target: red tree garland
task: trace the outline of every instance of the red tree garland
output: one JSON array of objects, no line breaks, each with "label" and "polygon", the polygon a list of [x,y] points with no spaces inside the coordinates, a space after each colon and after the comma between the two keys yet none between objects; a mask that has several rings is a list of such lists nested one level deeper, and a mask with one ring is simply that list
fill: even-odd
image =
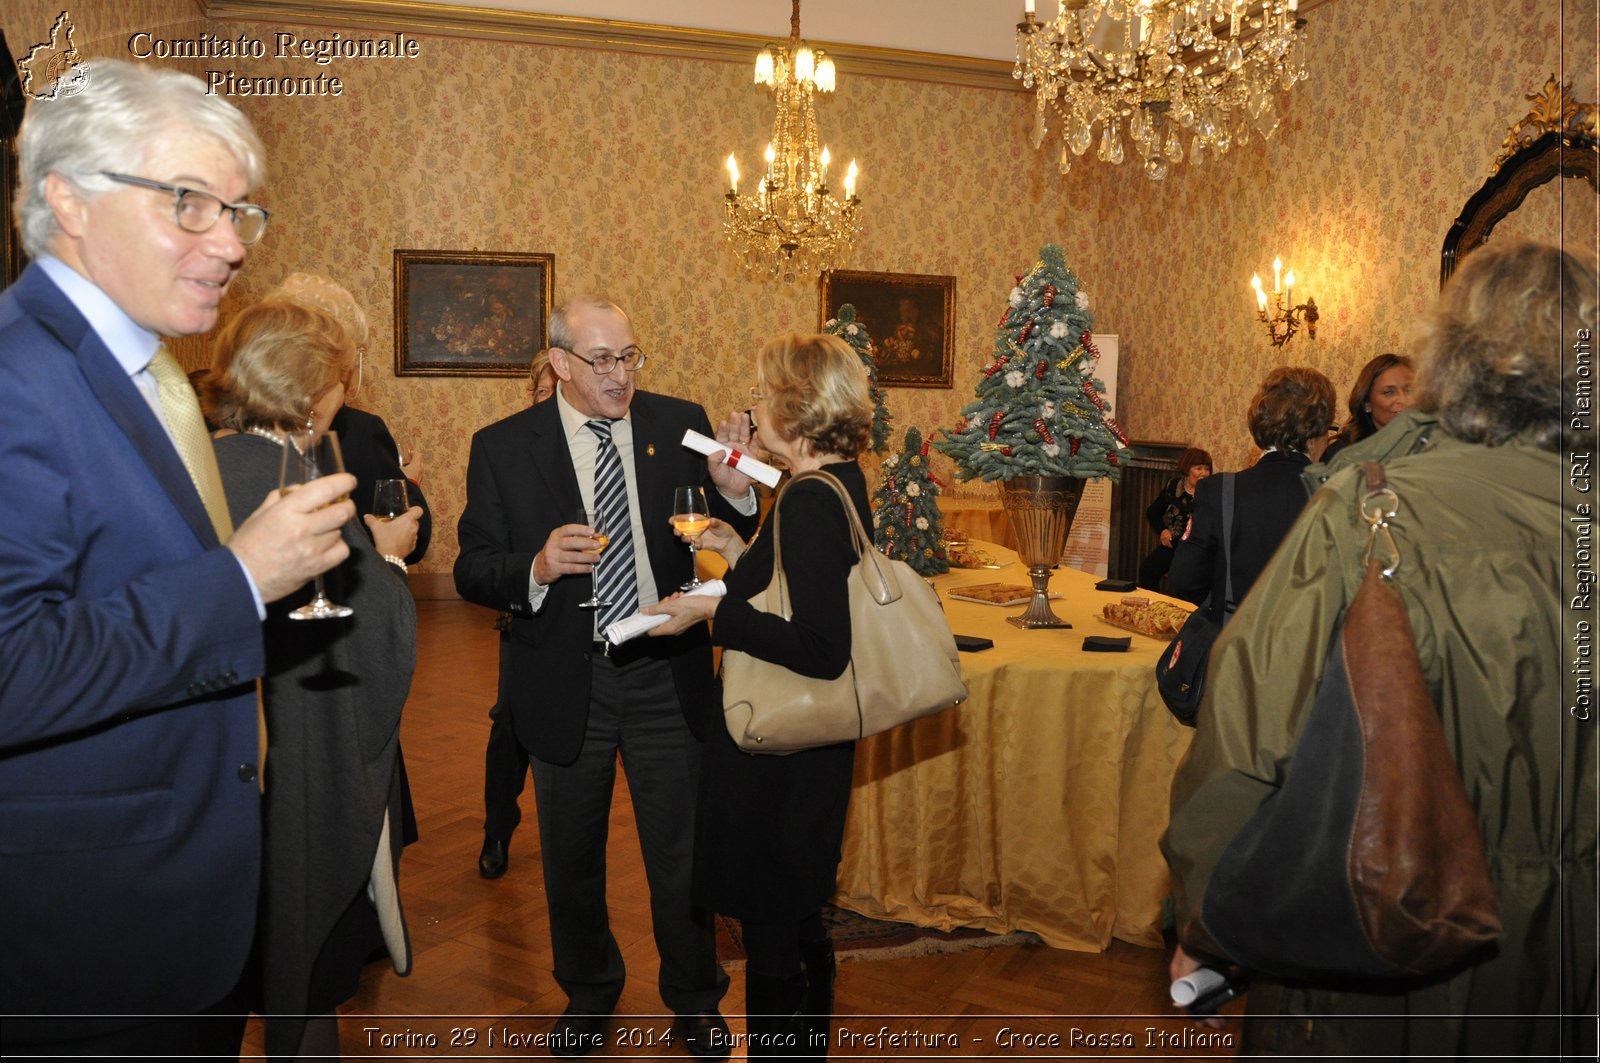
[{"label": "red tree garland", "polygon": [[996,410],[990,422],[988,430],[988,434],[990,441],[994,441],[1005,415],[1005,410]]},{"label": "red tree garland", "polygon": [[1008,359],[1007,356],[1000,356],[984,370],[984,375],[986,379],[990,378],[997,372],[1004,367]]},{"label": "red tree garland", "polygon": [[1113,417],[1106,417],[1105,423],[1119,441],[1125,445],[1129,445],[1129,441],[1123,431]]},{"label": "red tree garland", "polygon": [[905,503],[904,508],[905,512],[904,527],[909,528],[912,526],[913,519],[914,505],[912,501],[908,498]]},{"label": "red tree garland", "polygon": [[1017,342],[1019,346],[1026,342],[1034,326],[1035,322],[1031,320],[1023,326]]},{"label": "red tree garland", "polygon": [[1069,446],[1070,454],[1073,458],[1077,455],[1081,446],[1081,439],[1077,437],[1073,437],[1069,439]]},{"label": "red tree garland", "polygon": [[1044,290],[1043,306],[1047,307],[1052,307],[1057,291],[1053,284],[1047,283]]},{"label": "red tree garland", "polygon": [[1085,379],[1082,385],[1082,390],[1091,400],[1095,405],[1097,409],[1102,411],[1106,409],[1106,404],[1099,394],[1092,381],[1093,380]]},{"label": "red tree garland", "polygon": [[1055,440],[1045,420],[1041,417],[1034,419],[1033,426],[1047,444],[1054,444]]}]

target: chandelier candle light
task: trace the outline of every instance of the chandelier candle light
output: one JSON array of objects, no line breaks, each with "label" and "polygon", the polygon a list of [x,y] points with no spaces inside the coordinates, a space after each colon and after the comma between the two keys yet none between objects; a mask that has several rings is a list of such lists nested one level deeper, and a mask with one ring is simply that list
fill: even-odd
[{"label": "chandelier candle light", "polygon": [[1036,19],[1034,0],[1025,0],[1023,19],[1017,26],[1017,59],[1013,74],[1036,93],[1035,148],[1043,142],[1052,110],[1060,120],[1060,172],[1068,172],[1072,155],[1081,156],[1098,141],[1097,158],[1118,164],[1125,158],[1121,134],[1124,124],[1149,178],[1160,181],[1187,154],[1198,165],[1206,151],[1224,154],[1235,144],[1248,144],[1252,127],[1265,139],[1278,125],[1274,94],[1307,77],[1302,54],[1305,20],[1298,16],[1298,0],[1062,0],[1056,18],[1043,24]]},{"label": "chandelier candle light", "polygon": [[732,248],[752,274],[793,282],[799,274],[815,275],[841,264],[859,232],[859,199],[854,192],[859,170],[853,159],[843,177],[843,198],[837,197],[829,184],[830,152],[819,141],[813,96],[835,91],[835,65],[830,57],[800,41],[799,0],[794,0],[788,47],[767,45],[757,57],[754,81],[772,88],[777,103],[772,135],[764,153],[765,169],[753,193],[741,195],[738,190],[741,175],[733,153],[726,158],[730,187],[726,197],[725,233]]},{"label": "chandelier candle light", "polygon": [[1295,279],[1293,270],[1283,273],[1281,259],[1275,256],[1273,262],[1274,280],[1269,302],[1269,293],[1263,290],[1260,275],[1252,275],[1251,285],[1256,295],[1258,307],[1257,314],[1259,320],[1266,325],[1273,346],[1283,346],[1303,324],[1309,337],[1314,340],[1319,313],[1314,300],[1308,298],[1306,302],[1297,306],[1293,304],[1292,295]]}]

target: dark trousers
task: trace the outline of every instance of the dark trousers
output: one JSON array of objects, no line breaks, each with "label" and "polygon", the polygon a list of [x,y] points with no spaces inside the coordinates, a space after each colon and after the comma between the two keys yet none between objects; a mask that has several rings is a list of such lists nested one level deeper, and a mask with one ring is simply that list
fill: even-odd
[{"label": "dark trousers", "polygon": [[484,830],[489,837],[508,843],[521,818],[519,800],[524,788],[529,768],[529,755],[516,736],[509,712],[498,702],[489,711],[491,726],[485,752],[485,771],[484,792],[485,814]]},{"label": "dark trousers", "polygon": [[238,1061],[247,1017],[242,995],[237,988],[225,998],[199,1014],[157,1017],[119,1016],[69,1018],[13,1016],[0,1025],[0,1055],[9,1060],[48,1057],[94,1057],[118,1059],[180,1059]]},{"label": "dark trousers", "polygon": [[659,992],[664,1003],[678,1014],[715,1010],[729,982],[716,961],[713,926],[709,914],[693,908],[690,897],[696,793],[702,747],[686,727],[668,663],[644,658],[622,663],[595,653],[592,664],[592,693],[584,744],[575,763],[558,766],[531,756],[556,977],[575,1011],[600,1014],[612,1012],[622,992],[625,975],[623,959],[609,925],[606,897],[606,845],[618,753],[627,777],[649,889],[654,937],[660,959]]},{"label": "dark trousers", "polygon": [[1175,556],[1175,548],[1158,545],[1142,561],[1139,567],[1137,581],[1138,587],[1162,593],[1162,580],[1167,576]]}]

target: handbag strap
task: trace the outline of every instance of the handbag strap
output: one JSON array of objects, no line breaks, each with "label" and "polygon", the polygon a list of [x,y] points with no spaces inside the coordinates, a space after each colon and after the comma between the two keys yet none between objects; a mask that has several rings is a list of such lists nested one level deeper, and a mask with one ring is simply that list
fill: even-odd
[{"label": "handbag strap", "polygon": [[1400,553],[1389,529],[1389,523],[1398,511],[1398,496],[1388,487],[1384,467],[1377,462],[1365,462],[1362,466],[1364,472],[1366,491],[1358,503],[1358,511],[1370,530],[1362,562],[1369,564],[1379,559],[1373,555],[1380,547],[1387,556],[1387,563],[1380,566],[1380,575],[1385,580],[1391,580],[1401,561]]},{"label": "handbag strap", "polygon": [[1225,570],[1225,594],[1222,613],[1224,617],[1236,608],[1233,589],[1231,555],[1234,508],[1235,473],[1224,473],[1222,487],[1222,521],[1223,551]]},{"label": "handbag strap", "polygon": [[[867,588],[879,605],[889,604],[900,597],[899,585],[891,569],[872,546],[872,540],[867,535],[852,500],[842,482],[826,470],[812,470],[793,477],[785,487],[785,492],[804,479],[821,480],[831,487],[841,503],[851,531],[853,545],[861,562],[859,570]],[[790,616],[787,597],[786,580],[781,557],[781,505],[774,504],[772,516],[773,571],[772,583],[777,589],[774,613],[786,619]]]}]

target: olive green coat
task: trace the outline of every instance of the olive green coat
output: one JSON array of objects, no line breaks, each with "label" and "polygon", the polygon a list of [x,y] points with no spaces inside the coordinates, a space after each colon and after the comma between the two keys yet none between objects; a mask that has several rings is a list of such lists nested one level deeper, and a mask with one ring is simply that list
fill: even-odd
[{"label": "olive green coat", "polygon": [[1242,1044],[1246,1051],[1338,1056],[1473,1052],[1482,1056],[1594,1050],[1594,1021],[1563,1023],[1551,1017],[1596,1009],[1596,722],[1573,719],[1564,689],[1577,619],[1594,620],[1562,599],[1581,526],[1562,501],[1563,469],[1559,455],[1516,444],[1493,448],[1458,442],[1415,415],[1402,426],[1349,449],[1306,509],[1214,648],[1195,741],[1173,784],[1171,825],[1162,845],[1171,867],[1179,932],[1193,919],[1216,861],[1237,831],[1292,769],[1295,747],[1340,618],[1361,582],[1367,531],[1355,508],[1363,485],[1355,461],[1381,456],[1401,505],[1392,526],[1402,559],[1396,580],[1448,742],[1485,836],[1504,928],[1498,947],[1469,967],[1396,993],[1282,985],[1257,978],[1247,1004],[1247,1017]]}]

